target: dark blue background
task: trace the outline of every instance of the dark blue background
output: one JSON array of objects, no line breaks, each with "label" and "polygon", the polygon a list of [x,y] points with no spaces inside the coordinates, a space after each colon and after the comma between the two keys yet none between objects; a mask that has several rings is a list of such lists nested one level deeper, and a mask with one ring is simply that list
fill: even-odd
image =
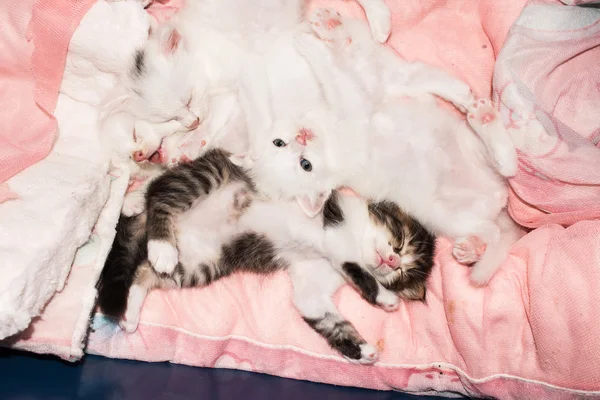
[{"label": "dark blue background", "polygon": [[191,367],[167,363],[149,363],[111,359],[87,355],[82,362],[71,364],[49,356],[42,356],[0,349],[0,400],[23,399],[103,399],[151,400],[155,399],[266,400],[274,399],[297,400],[323,399],[336,400],[415,400],[441,399],[437,397],[422,397],[395,392],[383,392],[327,385],[281,378],[243,371]]}]

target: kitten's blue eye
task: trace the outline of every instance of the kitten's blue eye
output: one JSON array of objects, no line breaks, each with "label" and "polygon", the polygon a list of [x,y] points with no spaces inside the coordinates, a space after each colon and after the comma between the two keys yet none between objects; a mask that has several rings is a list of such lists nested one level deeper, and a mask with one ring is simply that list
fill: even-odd
[{"label": "kitten's blue eye", "polygon": [[277,147],[285,147],[286,145],[286,144],[283,140],[279,139],[274,139],[272,143]]},{"label": "kitten's blue eye", "polygon": [[303,158],[301,158],[300,163],[300,167],[301,165],[302,169],[308,172],[310,172],[312,169],[312,164],[307,160]]}]

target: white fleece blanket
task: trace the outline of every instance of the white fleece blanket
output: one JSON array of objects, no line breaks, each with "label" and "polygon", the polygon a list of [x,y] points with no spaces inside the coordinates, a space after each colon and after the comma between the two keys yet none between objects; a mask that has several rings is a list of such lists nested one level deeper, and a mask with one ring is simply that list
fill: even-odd
[{"label": "white fleece blanket", "polygon": [[[97,126],[98,104],[102,96],[115,85],[117,75],[129,66],[134,49],[144,41],[149,25],[149,17],[138,4],[127,2],[109,3],[102,1],[95,4],[81,22],[72,39],[55,114],[59,127],[58,139],[48,157],[13,177],[8,183],[21,198],[0,204],[0,340],[8,337],[7,342],[16,347],[36,349],[36,342],[48,344],[43,338],[47,329],[64,332],[61,336],[73,341],[75,350],[67,343],[61,343],[65,350],[37,348],[38,351],[64,354],[65,358],[81,356],[81,342],[86,331],[95,296],[95,284],[114,235],[114,229],[128,180],[127,174],[109,175],[109,162],[101,147]],[[77,251],[89,239],[89,243],[78,251],[79,265],[71,273],[68,290],[79,292],[74,296],[64,296],[78,301],[68,311],[50,318],[51,305],[42,318],[35,319],[56,291],[62,291]],[[27,328],[33,319],[33,324],[21,335],[10,337]],[[90,239],[90,233],[98,220],[99,223]],[[111,188],[113,200],[107,204]],[[107,203],[99,221],[99,214]],[[57,337],[54,332],[47,337]]]}]

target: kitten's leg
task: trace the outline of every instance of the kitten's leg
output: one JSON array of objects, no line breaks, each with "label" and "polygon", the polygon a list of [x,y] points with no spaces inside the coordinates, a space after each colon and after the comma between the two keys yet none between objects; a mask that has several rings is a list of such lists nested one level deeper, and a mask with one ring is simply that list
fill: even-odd
[{"label": "kitten's leg", "polygon": [[389,8],[383,0],[357,0],[365,12],[374,39],[380,43],[385,43],[391,34],[391,13]]},{"label": "kitten's leg", "polygon": [[157,272],[171,274],[178,262],[178,251],[176,247],[176,238],[174,228],[175,218],[188,210],[193,204],[209,195],[213,190],[236,179],[240,179],[240,171],[229,161],[227,153],[218,150],[214,150],[188,164],[181,164],[158,177],[150,183],[146,194],[148,249],[148,259]]},{"label": "kitten's leg", "polygon": [[[382,62],[386,69],[388,77],[385,90],[397,96],[418,96],[424,94],[432,94],[451,102],[465,114],[475,99],[470,87],[463,81],[451,75],[442,69],[418,62],[406,62],[388,48],[382,47],[373,48],[377,55],[381,57]],[[335,49],[342,57],[337,57],[342,61],[351,62],[352,57],[348,58],[348,47],[352,42],[354,35],[347,29],[343,18],[334,9],[316,9],[310,16],[311,28],[320,39]],[[314,50],[310,52],[301,52],[305,57],[312,53],[311,66],[315,67],[314,59],[321,59]],[[367,49],[362,47],[368,45],[368,41],[359,40],[362,44],[355,51],[363,52]],[[364,3],[379,3],[379,1],[365,0]],[[332,78],[321,77],[321,81]],[[352,70],[354,66],[348,65],[348,69]],[[354,30],[354,34],[361,33]]]},{"label": "kitten's leg", "polygon": [[141,310],[147,294],[150,289],[157,287],[172,287],[175,285],[169,284],[170,279],[162,279],[156,275],[147,261],[146,261],[139,266],[133,283],[129,290],[127,301],[127,308],[119,324],[123,330],[129,333],[133,333],[138,327]]},{"label": "kitten's leg", "polygon": [[344,97],[336,84],[335,74],[339,71],[331,53],[324,43],[315,36],[311,34],[300,34],[296,39],[295,46],[300,55],[304,57],[321,85],[325,99],[329,106],[343,115],[349,114],[347,111],[353,110],[357,105],[362,108],[364,102],[362,98],[348,98],[351,95],[360,97],[360,94],[350,90],[344,91]]},{"label": "kitten's leg", "polygon": [[423,94],[432,94],[450,102],[462,112],[466,113],[469,108],[475,100],[475,98],[468,84],[442,69],[419,62],[407,62],[401,59],[395,54],[387,49],[383,50],[387,53],[383,55],[389,76],[386,89],[388,91],[396,96],[407,96],[416,97]]},{"label": "kitten's leg", "polygon": [[344,262],[342,265],[342,270],[346,278],[357,290],[366,301],[387,311],[392,312],[398,309],[399,305],[399,297],[393,292],[385,288],[372,274],[355,262]]},{"label": "kitten's leg", "polygon": [[457,238],[454,242],[453,251],[453,255],[458,262],[464,265],[470,265],[480,260],[486,249],[486,244],[479,238],[475,236],[465,237]]},{"label": "kitten's leg", "polygon": [[[470,278],[472,283],[478,286],[482,286],[486,284],[506,260],[511,247],[521,237],[522,233],[519,227],[508,214],[507,210],[503,210],[499,215],[496,220],[497,225],[500,231],[500,236],[494,241],[486,241],[486,249],[480,260],[473,266]],[[485,241],[485,236],[481,239]]]},{"label": "kitten's leg", "polygon": [[492,156],[497,168],[498,172],[505,177],[511,177],[516,174],[518,165],[516,148],[510,136],[501,121],[499,113],[495,108],[490,100],[484,100],[482,99],[471,103],[468,111],[467,120],[471,127],[479,136]]},{"label": "kitten's leg", "polygon": [[240,104],[244,114],[248,128],[248,133],[249,147],[246,156],[252,159],[255,155],[260,154],[264,142],[262,139],[263,135],[271,129],[273,124],[273,118],[270,98],[269,81],[262,61],[255,58],[251,58],[240,75],[238,83]]},{"label": "kitten's leg", "polygon": [[289,270],[293,285],[295,305],[309,326],[326,339],[331,347],[342,354],[348,361],[364,364],[371,364],[377,360],[378,353],[375,347],[367,343],[356,330],[353,325],[340,314],[332,300],[332,296],[343,282],[341,276],[333,269],[327,260],[312,260],[292,262]]},{"label": "kitten's leg", "polygon": [[121,213],[128,217],[138,215],[144,211],[145,207],[145,192],[143,188],[139,188],[130,192],[125,195]]}]

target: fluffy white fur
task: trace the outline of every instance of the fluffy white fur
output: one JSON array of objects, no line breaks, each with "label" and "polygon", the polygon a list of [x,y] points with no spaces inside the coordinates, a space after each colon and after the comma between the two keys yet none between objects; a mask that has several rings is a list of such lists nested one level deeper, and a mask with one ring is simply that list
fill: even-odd
[{"label": "fluffy white fur", "polygon": [[[152,27],[144,53],[143,69],[136,74],[132,56],[132,70],[124,73],[121,84],[107,97],[102,120],[103,136],[113,138],[109,150],[118,155],[118,162],[130,168],[132,180],[145,181],[138,189],[128,193],[123,210],[125,215],[135,215],[143,210],[143,193],[150,180],[161,170],[157,165],[168,166],[197,157],[210,148],[219,147],[234,153],[246,152],[252,140],[247,135],[246,123],[237,94],[237,80],[252,80],[254,74],[266,74],[273,98],[278,107],[275,112],[291,119],[322,101],[321,92],[306,61],[297,52],[294,46],[294,37],[300,32],[309,30],[304,18],[304,0],[241,2],[234,0],[191,0],[166,24]],[[390,34],[390,11],[382,0],[359,0],[371,22],[373,34],[377,40],[384,42]],[[151,1],[143,1],[142,6],[147,6]]]},{"label": "fluffy white fur", "polygon": [[[250,169],[262,190],[277,198],[297,198],[312,213],[319,211],[325,194],[337,186],[350,186],[362,195],[374,199],[388,199],[394,201],[433,232],[453,238],[477,236],[488,246],[485,255],[475,264],[471,279],[476,284],[485,284],[504,260],[510,246],[518,237],[519,231],[506,212],[507,181],[499,172],[509,175],[516,170],[516,153],[495,111],[487,101],[466,103],[465,90],[450,76],[437,73],[434,80],[408,78],[405,84],[388,85],[387,78],[395,75],[398,82],[414,73],[419,78],[422,68],[388,71],[373,69],[368,65],[386,66],[390,58],[383,55],[386,49],[372,50],[378,44],[372,42],[370,52],[361,47],[351,53],[351,63],[345,62],[342,43],[334,41],[334,50],[314,36],[306,33],[297,42],[298,50],[305,55],[323,88],[330,107],[322,110],[313,110],[299,120],[289,121],[274,120],[269,105],[256,96],[246,103],[253,106],[249,112],[259,115],[264,124],[253,129],[268,132],[259,151],[243,159],[243,164]],[[469,108],[471,126],[447,110],[436,105],[435,98],[429,93],[438,94],[453,100],[462,109]],[[360,25],[353,25],[350,37],[355,45],[365,43],[354,38],[364,38]],[[303,130],[312,132],[313,138],[304,142],[298,140],[298,133]],[[273,145],[276,139],[282,140],[286,146]],[[458,86],[462,95],[452,95]]]}]

